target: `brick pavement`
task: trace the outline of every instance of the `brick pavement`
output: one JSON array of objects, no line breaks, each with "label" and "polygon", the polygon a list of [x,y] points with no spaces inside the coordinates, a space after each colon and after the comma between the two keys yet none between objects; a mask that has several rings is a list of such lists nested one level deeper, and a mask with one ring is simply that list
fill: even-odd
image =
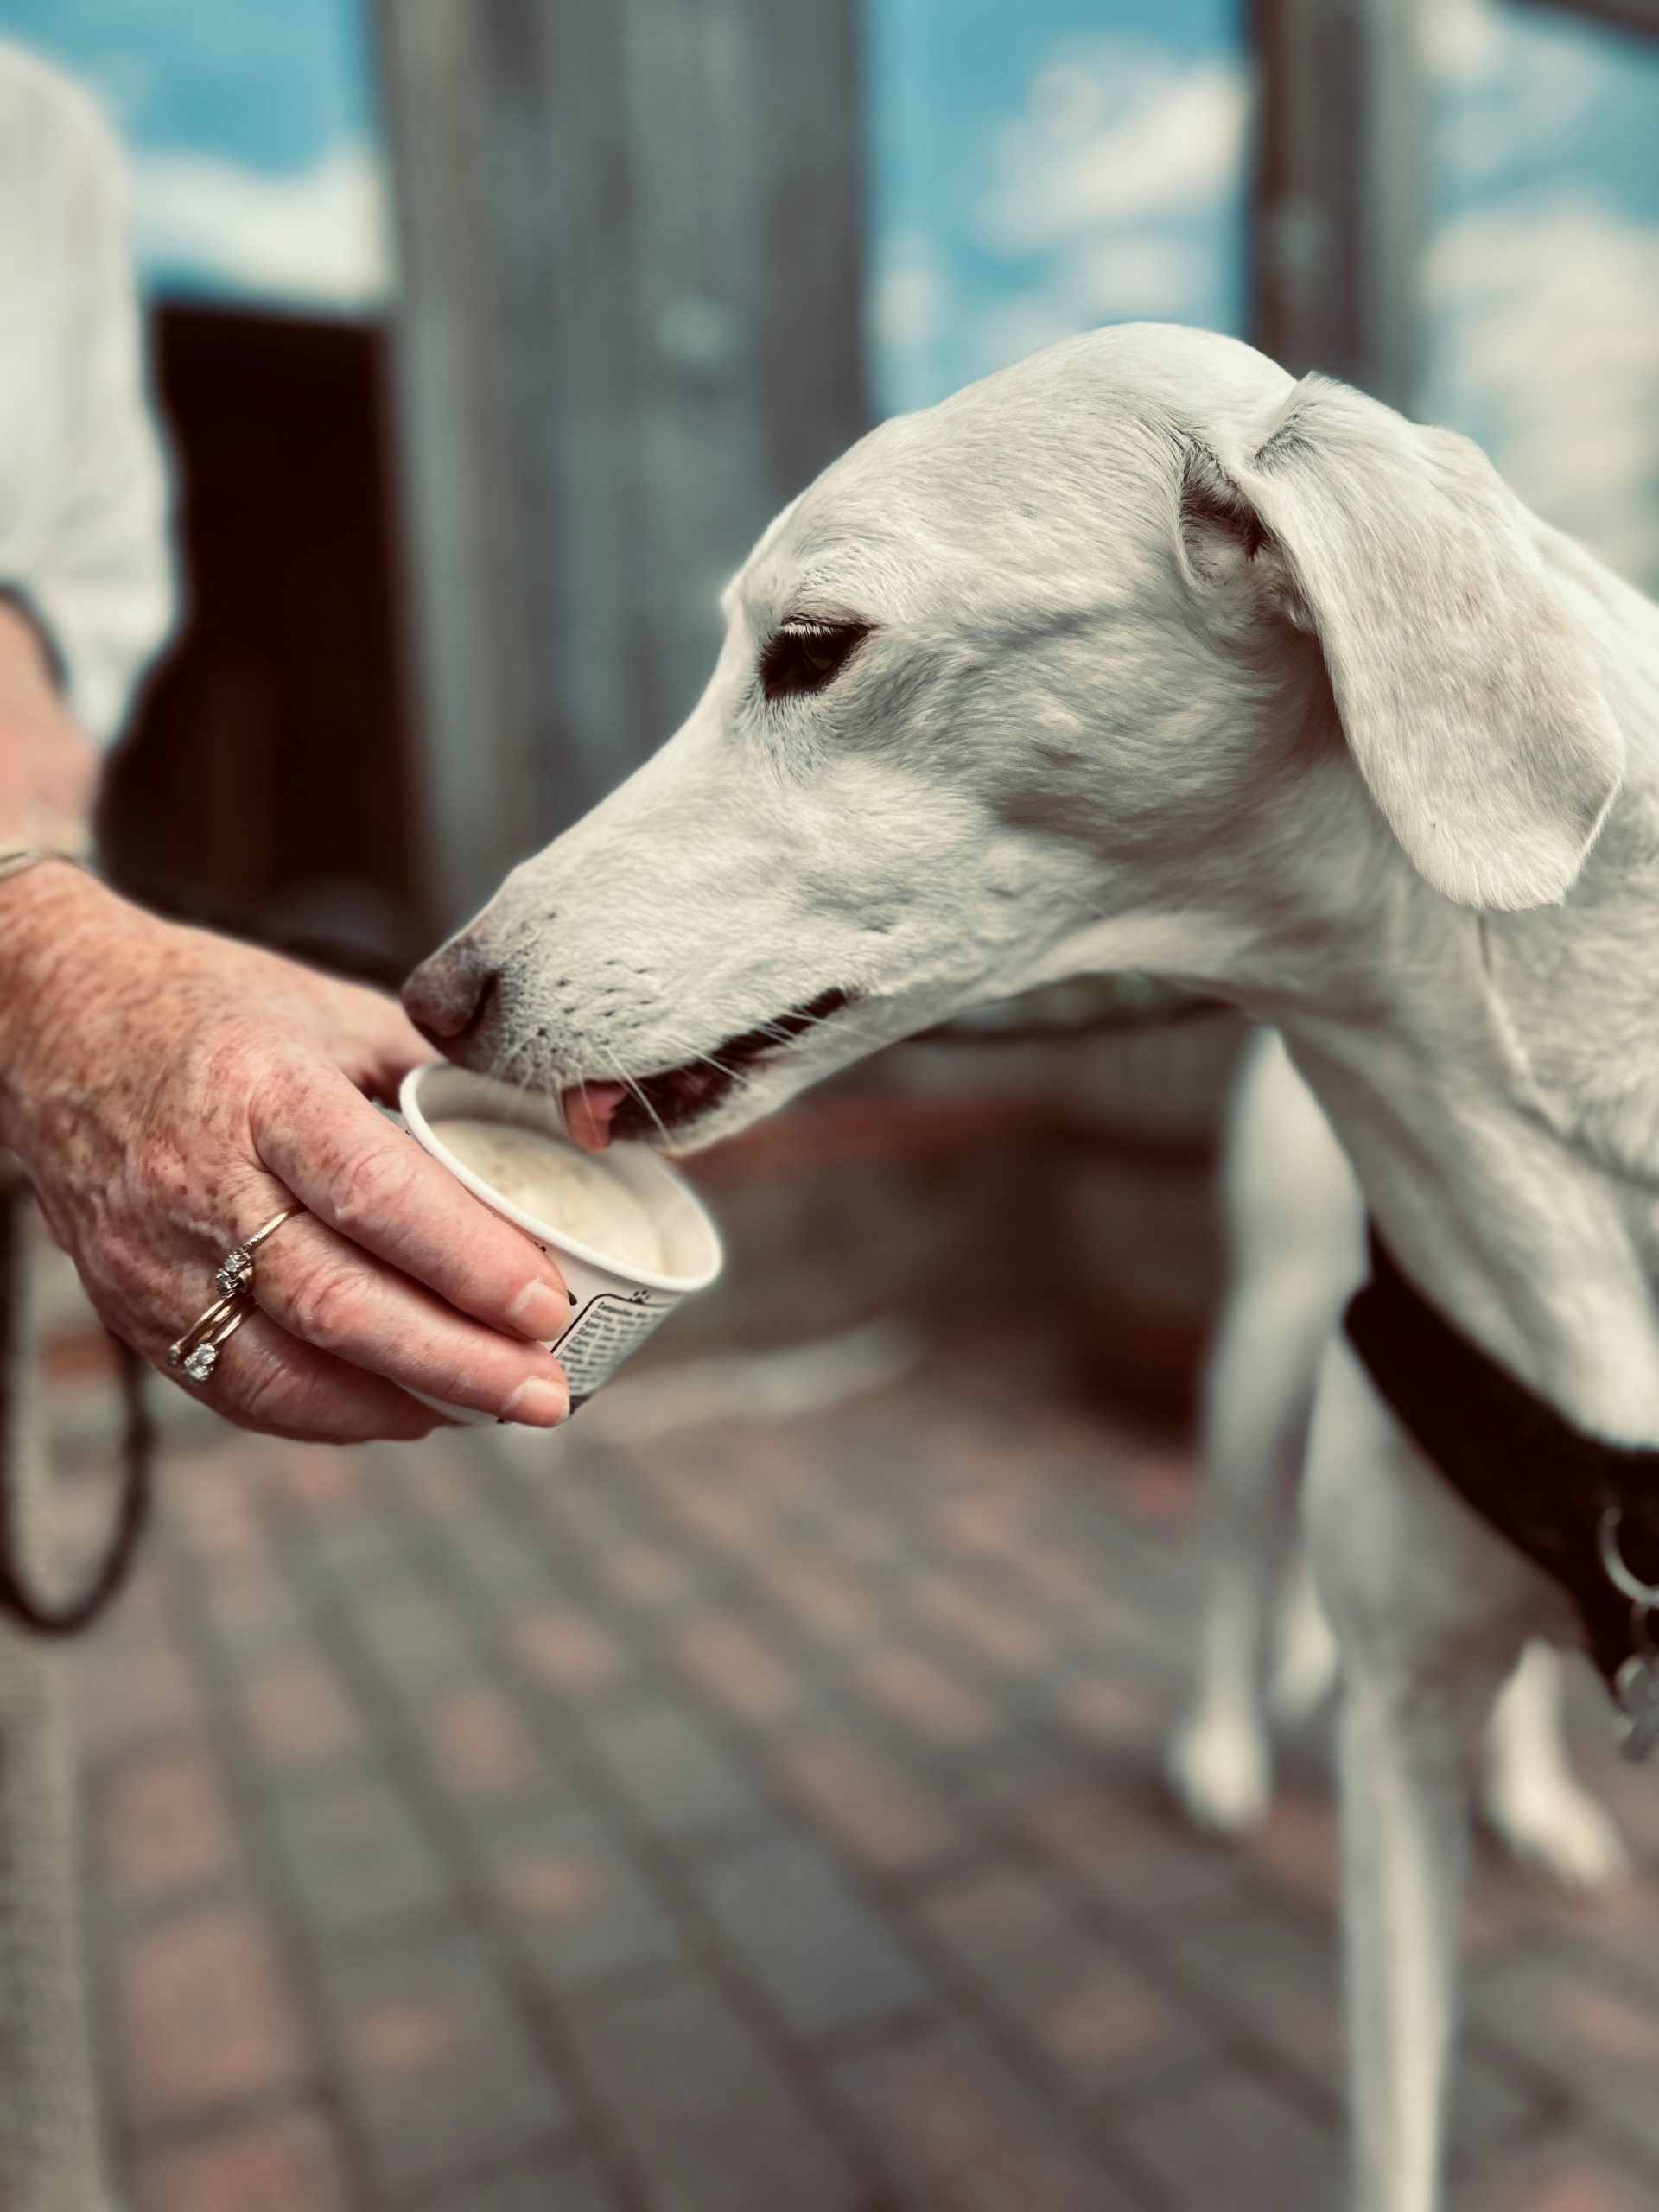
[{"label": "brick pavement", "polygon": [[[809,1419],[614,1445],[579,1421],[561,1438],[467,1433],[409,1451],[334,1454],[212,1434],[170,1451],[162,1523],[130,1598],[78,1661],[97,1957],[122,2170],[139,2212],[1312,2212],[1339,2201],[1338,2047],[1331,1934],[1332,1827],[1319,1744],[1294,1747],[1273,1821],[1238,1854],[1196,1841],[1173,1821],[1158,1781],[1158,1740],[1176,1698],[1190,1576],[1172,1538],[1192,1495],[1184,1458],[1071,1406],[1001,1359],[933,1364],[898,1387]],[[1659,1890],[1579,1908],[1490,1863],[1470,1925],[1475,1987],[1457,2120],[1456,2204],[1470,2212],[1630,2212],[1659,2198]],[[1592,1744],[1586,1755],[1645,1856],[1659,1851],[1659,1792]]]}]

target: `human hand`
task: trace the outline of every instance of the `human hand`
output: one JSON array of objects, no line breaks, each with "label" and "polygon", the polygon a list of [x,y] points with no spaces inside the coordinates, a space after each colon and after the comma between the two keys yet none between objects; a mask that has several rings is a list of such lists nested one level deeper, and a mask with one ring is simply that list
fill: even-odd
[{"label": "human hand", "polygon": [[163,1370],[168,1345],[214,1300],[213,1269],[226,1249],[289,1205],[305,1207],[257,1250],[257,1312],[226,1345],[208,1391],[214,1407],[244,1427],[319,1441],[415,1437],[441,1421],[400,1385],[531,1426],[553,1426],[569,1408],[563,1370],[537,1342],[562,1327],[569,1303],[557,1268],[522,1232],[483,1205],[371,1105],[430,1051],[392,1001],[257,950],[156,920],[71,868],[47,864],[0,884],[0,1135],[24,1160],[54,1233],[70,1252],[101,1319]]}]

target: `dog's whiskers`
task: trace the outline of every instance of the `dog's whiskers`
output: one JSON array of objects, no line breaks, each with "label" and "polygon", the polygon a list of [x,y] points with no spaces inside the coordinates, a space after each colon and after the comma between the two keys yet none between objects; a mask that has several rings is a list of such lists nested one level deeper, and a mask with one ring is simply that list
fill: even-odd
[{"label": "dog's whiskers", "polygon": [[524,1037],[517,1041],[510,1049],[496,1075],[497,1080],[522,1090],[530,1089],[530,1065],[534,1041],[531,1037]]},{"label": "dog's whiskers", "polygon": [[709,1067],[734,1082],[741,1080],[741,1071],[732,1067],[711,1055],[692,1049],[677,1065],[702,1065]]}]

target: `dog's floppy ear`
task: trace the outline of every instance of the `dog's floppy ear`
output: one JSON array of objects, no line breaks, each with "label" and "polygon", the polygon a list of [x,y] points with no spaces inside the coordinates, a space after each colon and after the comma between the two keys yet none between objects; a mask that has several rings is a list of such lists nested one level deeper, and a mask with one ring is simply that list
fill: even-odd
[{"label": "dog's floppy ear", "polygon": [[1445,432],[1423,429],[1354,391],[1313,377],[1299,385],[1265,442],[1249,457],[1219,461],[1205,448],[1189,455],[1182,499],[1185,537],[1205,545],[1212,580],[1243,566],[1282,614],[1318,634],[1351,755],[1400,843],[1421,874],[1446,896],[1478,908],[1518,909],[1561,901],[1593,842],[1624,773],[1624,742],[1571,617],[1528,534],[1526,512],[1476,446]]}]

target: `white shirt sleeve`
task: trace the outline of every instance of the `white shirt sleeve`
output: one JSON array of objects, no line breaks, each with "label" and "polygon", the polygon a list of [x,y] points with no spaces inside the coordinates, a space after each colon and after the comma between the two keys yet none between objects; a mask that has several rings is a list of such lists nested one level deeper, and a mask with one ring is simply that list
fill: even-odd
[{"label": "white shirt sleeve", "polygon": [[119,730],[143,669],[167,637],[175,609],[166,473],[145,383],[141,322],[127,239],[125,174],[116,143],[91,101],[60,75],[16,49],[0,43],[0,583],[20,592],[37,614],[61,661],[71,708],[92,735],[107,741]]}]

